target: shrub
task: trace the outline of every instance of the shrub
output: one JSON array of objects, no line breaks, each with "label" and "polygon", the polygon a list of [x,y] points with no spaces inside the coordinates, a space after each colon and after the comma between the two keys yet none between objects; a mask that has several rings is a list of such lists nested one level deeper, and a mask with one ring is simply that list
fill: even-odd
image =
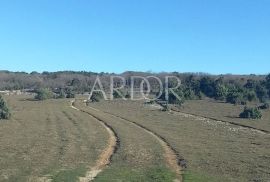
[{"label": "shrub", "polygon": [[126,93],[125,97],[126,99],[130,99],[131,97],[130,93]]},{"label": "shrub", "polygon": [[103,98],[103,96],[101,92],[93,92],[90,98],[91,101],[94,102],[98,102],[102,100]]},{"label": "shrub", "polygon": [[37,95],[36,94],[35,99],[40,100],[44,100],[48,99],[53,98],[54,95],[52,91],[48,88],[43,88],[41,89],[40,89],[36,91]]},{"label": "shrub", "polygon": [[11,115],[8,107],[5,100],[3,99],[1,95],[0,96],[0,119],[9,119]]},{"label": "shrub", "polygon": [[245,107],[243,112],[241,113],[240,113],[239,117],[242,118],[247,118],[256,119],[260,119],[262,116],[261,112],[257,109],[259,108],[251,108]]},{"label": "shrub", "polygon": [[269,109],[270,105],[269,107],[269,103],[264,103],[264,104],[258,107],[258,109]]}]

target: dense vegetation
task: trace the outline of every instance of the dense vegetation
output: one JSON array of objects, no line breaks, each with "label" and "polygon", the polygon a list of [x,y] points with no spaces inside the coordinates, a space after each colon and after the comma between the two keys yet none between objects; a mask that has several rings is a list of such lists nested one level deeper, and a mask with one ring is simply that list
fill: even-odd
[{"label": "dense vegetation", "polygon": [[[124,77],[127,85],[123,91],[123,93],[127,93],[131,83],[131,76],[141,76],[145,77],[150,75],[158,77],[163,81],[166,75],[172,75],[178,77],[182,82],[181,87],[174,91],[180,96],[180,100],[173,94],[169,92],[169,103],[176,104],[181,104],[186,100],[200,99],[204,97],[208,97],[229,103],[236,104],[241,104],[245,105],[248,102],[259,102],[263,103],[270,99],[270,73],[268,76],[262,75],[223,75],[219,76],[200,73],[179,73],[175,72],[171,73],[155,73],[133,72],[126,72],[118,75]],[[63,98],[65,97],[70,98],[74,97],[75,93],[81,93],[90,92],[97,76],[99,76],[104,88],[108,91],[110,87],[110,76],[115,76],[116,74],[103,73],[83,72],[66,71],[58,72],[46,72],[40,73],[34,72],[30,73],[18,72],[0,71],[0,90],[8,90],[25,89],[38,90],[38,94],[37,98],[42,99],[47,97],[51,97],[52,93],[47,90],[43,90],[39,91],[42,88],[49,88],[58,97]],[[156,90],[160,87],[155,80],[149,80],[151,87],[151,94],[157,94]],[[121,85],[121,80],[116,80],[114,85]],[[139,86],[140,82],[135,80],[135,85]],[[114,93],[114,97],[118,97],[118,93]],[[160,99],[165,99],[164,93]],[[129,98],[130,94],[125,96]]]},{"label": "dense vegetation", "polygon": [[[214,78],[209,76],[204,76],[200,78],[195,79],[194,75],[191,75],[185,79],[182,85],[176,92],[179,96],[183,97],[180,103],[181,103],[185,100],[190,100],[199,99],[206,96],[207,97],[233,104],[240,104],[244,105],[248,102],[264,102],[270,99],[270,74],[264,79],[257,80],[255,79],[249,79],[240,81],[235,79],[228,80],[223,77]],[[169,99],[169,103],[175,104],[177,98],[173,96]]]},{"label": "dense vegetation", "polygon": [[6,102],[0,94],[0,119],[9,119],[11,115],[8,107]]}]

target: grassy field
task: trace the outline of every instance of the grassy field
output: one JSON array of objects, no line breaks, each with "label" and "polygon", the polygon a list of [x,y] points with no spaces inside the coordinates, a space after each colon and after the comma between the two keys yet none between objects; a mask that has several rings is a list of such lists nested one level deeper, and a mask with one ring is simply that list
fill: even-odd
[{"label": "grassy field", "polygon": [[[188,166],[185,172],[184,181],[270,181],[270,169],[269,165],[270,161],[270,135],[264,134],[232,125],[210,120],[204,120],[185,114],[173,112],[171,113],[159,111],[157,108],[151,105],[146,105],[141,102],[127,101],[115,100],[117,101],[105,101],[97,103],[92,103],[90,106],[128,119],[138,123],[154,131],[163,137],[187,160]],[[202,105],[197,107],[201,112],[204,108],[210,112],[208,106]],[[233,112],[228,109],[232,105],[225,105],[222,110],[228,110],[222,113]],[[197,109],[192,109],[187,106],[185,111],[197,113]],[[262,122],[266,126],[270,125],[266,119],[258,122]],[[211,116],[218,116],[218,112],[213,111]],[[263,117],[267,119],[267,112]],[[198,101],[198,105],[204,101]],[[196,105],[195,100],[192,105]],[[208,114],[207,111],[203,113]]]},{"label": "grassy field", "polygon": [[100,152],[104,149],[107,144],[108,134],[104,128],[94,119],[83,113],[77,111],[69,107],[69,100],[60,100],[34,101],[24,96],[5,97],[12,110],[12,117],[10,121],[0,120],[0,181],[16,182],[31,181],[36,182],[43,176],[49,176],[55,182],[72,181],[76,181],[79,176],[84,176],[88,168],[94,165]]},{"label": "grassy field", "polygon": [[[12,114],[11,120],[0,120],[0,181],[7,182],[11,181],[18,182],[31,181],[35,182],[50,178],[54,182],[74,182],[85,176],[92,167],[97,165],[97,161],[108,147],[108,142],[111,137],[106,128],[110,128],[116,140],[116,146],[110,155],[109,164],[97,176],[93,181],[151,181],[170,182],[176,179],[187,181],[244,181],[270,181],[270,176],[270,135],[259,132],[246,128],[195,116],[196,115],[237,122],[259,128],[268,129],[270,124],[269,112],[265,111],[262,120],[255,121],[239,119],[235,116],[242,108],[238,106],[210,101],[189,101],[177,112],[161,112],[158,105],[145,104],[141,101],[127,101],[117,100],[92,103],[88,106],[80,99],[76,99],[72,109],[71,100],[63,99],[40,101],[34,101],[28,96],[14,96],[5,98],[11,108]],[[170,161],[187,163],[187,169],[182,168],[182,177],[180,178]]]},{"label": "grassy field", "polygon": [[[263,116],[261,120],[255,120],[245,119],[239,118],[239,114],[243,111],[245,106],[241,105],[236,105],[220,102],[219,102],[212,100],[195,100],[191,101],[187,101],[184,105],[180,110],[187,113],[197,114],[202,116],[211,117],[222,120],[226,121],[230,121],[241,124],[254,127],[260,129],[266,130],[270,132],[270,110],[261,110],[263,115]],[[254,103],[253,105],[249,105],[255,107],[256,106]]]},{"label": "grassy field", "polygon": [[80,101],[75,102],[75,106],[90,113],[92,115],[104,121],[113,128],[117,135],[119,139],[119,146],[115,154],[113,155],[111,165],[107,168],[99,175],[97,177],[94,181],[108,181],[109,178],[111,182],[112,181],[159,181],[161,182],[172,181],[176,178],[176,174],[172,171],[169,168],[166,164],[164,156],[162,147],[156,138],[150,134],[139,128],[133,124],[111,116],[101,111],[96,110],[86,106]]}]

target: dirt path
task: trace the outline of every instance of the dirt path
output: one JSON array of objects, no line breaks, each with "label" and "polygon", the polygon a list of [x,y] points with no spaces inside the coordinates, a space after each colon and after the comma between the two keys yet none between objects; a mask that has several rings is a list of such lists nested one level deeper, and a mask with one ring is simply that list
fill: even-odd
[{"label": "dirt path", "polygon": [[182,182],[183,180],[182,173],[182,169],[185,168],[186,168],[186,162],[176,151],[164,138],[160,136],[156,133],[145,127],[133,121],[131,121],[127,119],[113,114],[108,112],[102,111],[92,107],[88,106],[88,108],[89,108],[96,111],[105,113],[110,115],[111,116],[121,120],[132,124],[140,129],[141,129],[148,133],[158,140],[164,150],[164,157],[166,161],[169,168],[176,173],[176,177],[178,178],[173,181],[177,182]]},{"label": "dirt path", "polygon": [[85,177],[82,177],[78,180],[81,182],[88,182],[93,180],[104,168],[110,164],[111,159],[112,155],[116,152],[117,146],[119,142],[119,140],[116,133],[115,132],[105,121],[101,120],[98,118],[89,113],[79,109],[74,106],[74,101],[75,103],[74,99],[71,103],[70,107],[78,111],[86,113],[90,116],[99,121],[107,131],[109,134],[109,138],[107,147],[100,155],[97,161],[96,160],[96,164],[94,167],[90,167],[90,170],[87,172]]}]

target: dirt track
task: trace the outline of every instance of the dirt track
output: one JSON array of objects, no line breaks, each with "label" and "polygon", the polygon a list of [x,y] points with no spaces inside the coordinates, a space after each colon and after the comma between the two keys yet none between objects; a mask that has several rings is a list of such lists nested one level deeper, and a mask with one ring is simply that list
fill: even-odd
[{"label": "dirt track", "polygon": [[176,173],[177,180],[176,178],[175,181],[181,182],[183,181],[182,174],[182,172],[181,174],[183,168],[186,168],[186,161],[178,155],[178,154],[170,145],[166,140],[154,132],[147,128],[137,123],[121,117],[108,112],[102,111],[92,107],[89,106],[87,107],[95,111],[102,112],[116,118],[121,120],[132,124],[138,128],[143,130],[151,135],[158,140],[164,150],[164,157],[166,161],[169,168]]},{"label": "dirt track", "polygon": [[112,156],[115,152],[117,148],[117,143],[119,143],[119,140],[116,133],[113,130],[106,122],[97,118],[89,113],[85,111],[83,111],[75,107],[74,104],[75,100],[71,101],[71,108],[72,108],[78,111],[86,113],[91,117],[95,119],[102,124],[109,134],[109,138],[107,147],[106,148],[100,155],[97,161],[95,166],[90,168],[89,172],[88,170],[85,177],[82,177],[78,180],[81,182],[88,182],[93,180],[109,163]]}]

